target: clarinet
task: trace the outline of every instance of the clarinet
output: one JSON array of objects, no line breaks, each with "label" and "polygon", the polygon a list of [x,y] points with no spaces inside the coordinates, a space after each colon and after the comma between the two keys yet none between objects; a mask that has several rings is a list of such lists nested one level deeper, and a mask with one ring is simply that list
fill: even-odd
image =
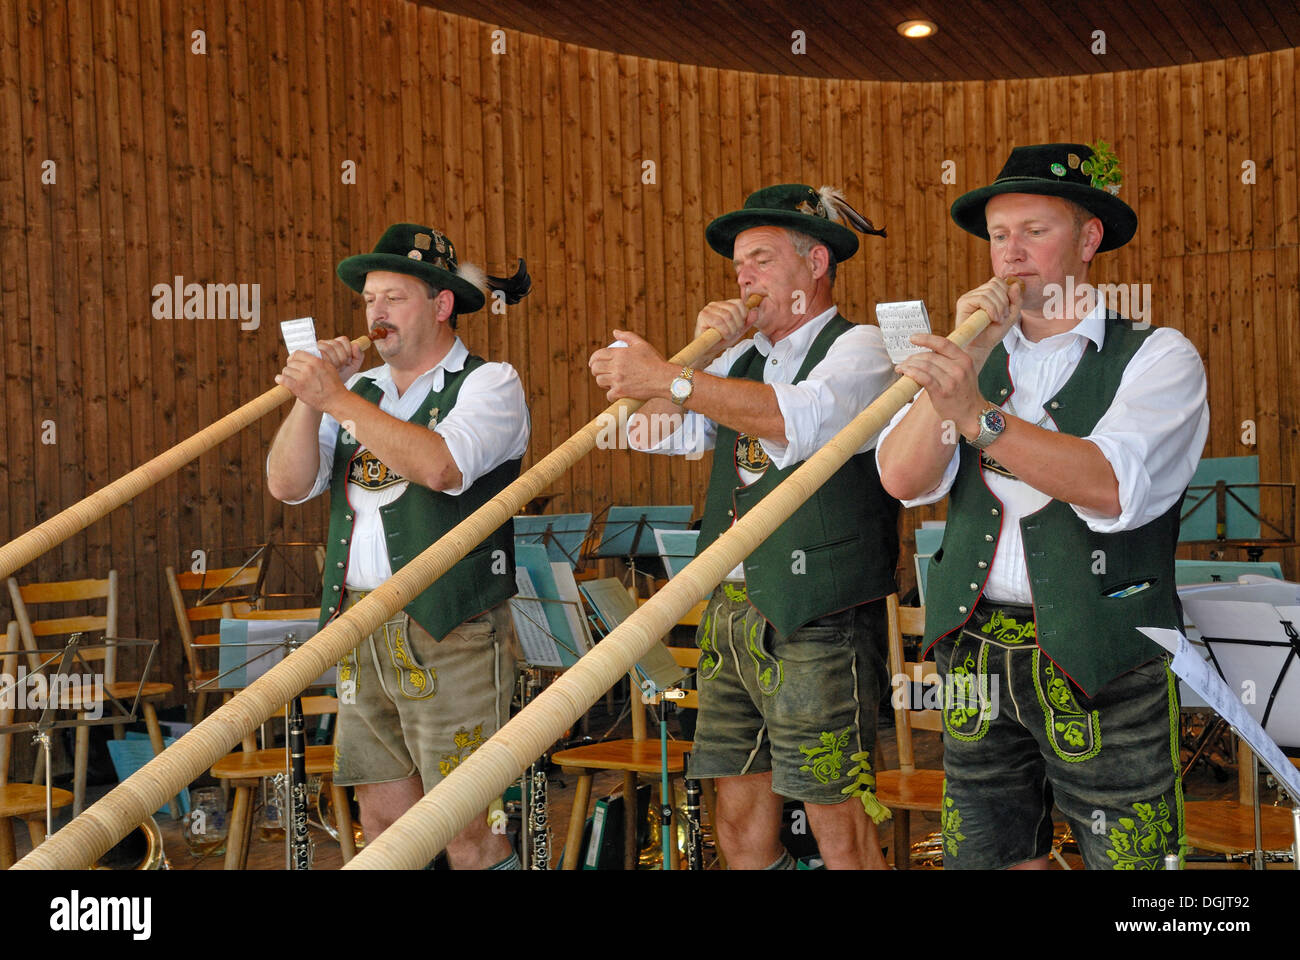
[{"label": "clarinet", "polygon": [[288,791],[288,831],[290,870],[311,870],[313,857],[312,843],[308,834],[308,794],[305,764],[306,747],[305,736],[305,725],[301,697],[295,696],[291,703],[287,720],[287,743],[290,754],[290,779]]},{"label": "clarinet", "polygon": [[529,870],[550,870],[550,842],[548,816],[548,787],[546,771],[546,758],[544,756],[533,763],[530,772],[529,833],[531,840],[531,852]]},{"label": "clarinet", "polygon": [[[527,833],[530,843],[529,870],[550,870],[550,843],[548,809],[548,784],[546,772],[547,758],[544,753],[530,766],[528,778],[528,800]],[[534,671],[529,671],[526,686],[525,704],[535,698],[541,682]]]},{"label": "clarinet", "polygon": [[[687,829],[686,850],[687,870],[703,870],[702,832],[700,816],[701,808],[701,787],[698,779],[685,778],[684,782],[685,792],[685,808]],[[683,770],[689,762],[690,754],[685,753]]]}]

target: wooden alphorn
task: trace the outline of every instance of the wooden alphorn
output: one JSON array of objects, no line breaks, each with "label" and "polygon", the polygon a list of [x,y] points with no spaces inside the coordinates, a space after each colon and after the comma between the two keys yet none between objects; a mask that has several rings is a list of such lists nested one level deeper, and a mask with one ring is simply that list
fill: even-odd
[{"label": "wooden alphorn", "polygon": [[[287,387],[277,385],[241,407],[11,541],[0,548],[0,580],[92,524],[193,460],[293,398]],[[363,336],[351,341],[364,353],[372,345],[369,337]],[[375,330],[375,340],[387,336],[387,330]]]},{"label": "wooden alphorn", "polygon": [[[696,558],[497,732],[385,831],[355,856],[343,869],[417,869],[428,863],[474,816],[481,816],[484,809],[621,677],[703,596],[796,510],[872,436],[879,432],[920,390],[918,383],[903,376]],[[947,338],[964,347],[986,327],[991,319],[980,309]]]},{"label": "wooden alphorn", "polygon": [[[318,634],[193,728],[179,740],[23,858],[13,869],[70,869],[87,867],[183,786],[194,780],[252,731],[445,572],[595,446],[597,438],[611,418],[620,423],[619,410],[635,411],[642,402],[622,398],[614,403],[349,610],[326,625]],[[722,339],[717,330],[709,329],[669,360],[675,364],[692,364],[708,353]],[[752,310],[762,297],[755,293],[745,304]]]}]

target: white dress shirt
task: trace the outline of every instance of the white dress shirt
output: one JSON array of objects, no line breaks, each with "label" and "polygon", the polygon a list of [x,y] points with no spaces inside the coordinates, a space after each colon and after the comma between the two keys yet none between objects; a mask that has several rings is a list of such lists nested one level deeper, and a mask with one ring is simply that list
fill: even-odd
[{"label": "white dress shirt", "polygon": [[[1208,432],[1209,419],[1204,368],[1199,354],[1183,334],[1171,327],[1155,329],[1134,354],[1122,376],[1115,398],[1086,439],[1097,446],[1109,462],[1118,482],[1121,514],[1113,519],[1071,503],[1074,513],[1098,534],[1133,530],[1161,516],[1183,493],[1198,464]],[[1068,381],[1090,341],[1104,348],[1106,312],[1101,303],[1071,330],[1034,342],[1025,337],[1017,324],[1004,339],[1014,391],[1002,410],[1049,430],[1058,430],[1044,406]],[[1002,529],[984,593],[989,600],[1027,605],[1032,603],[1019,520],[1045,507],[1052,499],[1024,482],[981,468],[984,483],[1003,506]],[[939,484],[926,494],[901,502],[907,507],[931,504],[948,495],[958,470],[960,444],[956,446]],[[910,409],[909,403],[880,434],[886,436]]]},{"label": "white dress shirt", "polygon": [[[785,436],[759,438],[773,465],[782,470],[809,458],[897,379],[878,326],[857,323],[834,341],[823,358],[800,383],[792,383],[819,333],[838,312],[833,306],[775,343],[761,332],[726,349],[702,371],[723,378],[742,354],[754,346],[763,357],[763,382],[773,387],[785,425]],[[654,431],[648,431],[651,444],[638,445],[638,431],[629,428],[629,446],[644,452],[679,455],[698,455],[715,447],[718,423],[696,411],[686,410],[680,428],[657,438]],[[874,447],[876,436],[869,438],[856,453],[865,453]],[[742,564],[729,574],[727,579],[743,579]],[[758,478],[752,475],[743,475],[746,484]]]},{"label": "white dress shirt", "polygon": [[[443,437],[463,479],[458,487],[441,491],[455,497],[471,487],[474,482],[504,462],[522,457],[529,442],[530,420],[521,381],[511,364],[487,361],[465,378],[453,409],[438,421],[434,430]],[[349,504],[355,509],[346,583],[348,590],[373,590],[392,576],[380,510],[398,499],[406,490],[408,480],[377,491],[349,482],[347,489]],[[402,421],[410,420],[432,391],[444,389],[445,374],[462,371],[469,352],[459,337],[439,364],[420,374],[400,397],[387,364],[356,374],[346,384],[350,390],[361,378],[373,379],[382,391],[379,409]],[[320,462],[316,480],[310,492],[300,500],[285,502],[302,503],[324,493],[330,486],[339,422],[325,413],[318,432]]]}]

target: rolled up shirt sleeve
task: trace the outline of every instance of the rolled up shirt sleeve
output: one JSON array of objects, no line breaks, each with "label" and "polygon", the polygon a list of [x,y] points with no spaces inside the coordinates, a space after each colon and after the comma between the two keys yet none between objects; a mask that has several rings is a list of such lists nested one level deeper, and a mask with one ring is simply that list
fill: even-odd
[{"label": "rolled up shirt sleeve", "polygon": [[462,482],[456,487],[441,491],[452,496],[460,495],[480,478],[508,460],[521,458],[527,449],[530,435],[530,420],[522,384],[516,370],[508,363],[488,362],[467,375],[452,410],[433,428],[444,440],[461,474]]},{"label": "rolled up shirt sleeve", "polygon": [[[960,458],[960,446],[956,445],[939,482],[934,488],[915,498],[899,501],[905,507],[923,506],[937,502],[948,495],[957,475]],[[908,403],[893,417],[888,425],[880,432],[875,449],[876,463],[879,472],[879,450],[885,439],[912,408],[913,403]]]},{"label": "rolled up shirt sleeve", "polygon": [[[784,469],[809,458],[820,449],[897,379],[878,327],[860,323],[837,338],[821,361],[809,373],[808,377],[799,383],[771,383],[785,424],[785,441],[762,437],[764,447],[775,466]],[[872,435],[855,453],[865,453],[874,447],[879,437]]]},{"label": "rolled up shirt sleeve", "polygon": [[[680,413],[675,412],[652,420],[646,417],[634,414],[628,418],[626,430],[628,447],[639,452],[670,455],[699,456],[715,447],[717,426],[713,420],[693,411],[687,410]],[[752,339],[748,339],[727,349],[699,372],[724,378],[739,355],[753,345]]]},{"label": "rolled up shirt sleeve", "polygon": [[[299,505],[325,493],[329,486],[333,467],[333,461],[339,426],[338,422],[328,414],[323,414],[318,431],[319,463],[317,475],[310,491],[303,498],[283,501],[286,505]],[[348,381],[348,388],[357,380],[356,375]],[[269,452],[267,462],[267,471],[269,476]]]},{"label": "rolled up shirt sleeve", "polygon": [[1139,349],[1125,371],[1113,402],[1085,439],[1097,445],[1110,464],[1117,478],[1121,515],[1111,518],[1072,504],[1073,511],[1096,533],[1111,533],[1135,529],[1159,517],[1172,506],[1190,482],[1203,451],[1209,427],[1205,371],[1200,356],[1187,338],[1171,327],[1155,330]]}]

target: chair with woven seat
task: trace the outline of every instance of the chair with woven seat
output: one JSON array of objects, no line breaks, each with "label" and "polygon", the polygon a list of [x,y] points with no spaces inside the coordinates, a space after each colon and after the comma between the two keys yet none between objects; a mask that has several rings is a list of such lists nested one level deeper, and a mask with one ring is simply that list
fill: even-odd
[{"label": "chair with woven seat", "polygon": [[[648,739],[645,712],[635,700],[639,697],[636,676],[633,672],[631,689],[634,702],[632,713],[633,738],[602,742],[559,751],[552,755],[552,761],[564,771],[578,776],[561,869],[577,869],[595,772],[602,770],[621,771],[624,775],[624,798],[635,798],[639,774],[659,776],[664,768],[659,739]],[[694,747],[690,741],[669,740],[667,746],[667,767],[670,778],[684,775],[684,755]],[[624,869],[632,869],[636,859],[635,839],[636,817],[624,815]],[[693,670],[698,667],[700,652],[698,648],[668,647],[678,666]],[[682,709],[698,709],[698,692],[688,689],[674,702]],[[711,820],[716,807],[711,780],[701,782],[706,809]]]},{"label": "chair with woven seat", "polygon": [[[155,756],[163,752],[164,743],[154,703],[169,695],[173,688],[170,683],[158,682],[117,681],[116,646],[111,639],[117,637],[118,591],[117,571],[111,569],[106,578],[28,584],[21,587],[14,578],[8,578],[8,589],[23,644],[27,651],[30,672],[34,672],[40,664],[37,639],[64,638],[76,633],[100,633],[109,640],[104,649],[83,651],[81,655],[86,661],[103,660],[104,695],[123,701],[134,700],[138,690],[144,720]],[[89,726],[79,726],[75,733],[73,813],[78,816],[83,808],[89,753]],[[33,621],[28,605],[82,603],[103,600],[105,612]],[[172,818],[180,818],[180,805],[174,796],[169,802]]]},{"label": "chair with woven seat", "polygon": [[[911,709],[916,697],[904,695],[902,707],[895,695],[895,726],[899,759],[899,770],[877,770],[876,793],[878,800],[893,812],[894,838],[893,843],[895,869],[908,870],[911,862],[910,812],[916,811],[937,813],[941,811],[944,774],[942,769],[917,769],[911,735],[914,729],[942,732],[942,714],[939,710]],[[892,677],[906,677],[908,684],[914,682],[923,687],[927,682],[937,682],[937,667],[934,661],[909,662],[904,660],[902,636],[924,636],[925,607],[900,607],[897,593],[887,597],[889,671]]]},{"label": "chair with woven seat", "polygon": [[[213,625],[222,617],[223,603],[235,604],[237,613],[253,609],[251,596],[261,575],[261,561],[248,565],[177,574],[172,566],[166,566],[165,573],[174,612],[187,663],[187,691],[195,697],[193,719],[195,723],[203,720],[209,683],[216,677],[218,670],[214,667],[204,667],[202,654],[215,653],[220,639]],[[193,593],[194,606],[190,606],[186,593]],[[196,628],[205,631],[196,635]]]},{"label": "chair with woven seat", "polygon": [[[285,773],[285,750],[281,748],[257,749],[252,735],[244,739],[243,750],[228,754],[211,768],[211,775],[235,788],[235,800],[230,820],[224,869],[246,869],[253,822],[253,791],[260,786],[262,779]],[[354,830],[346,788],[331,782],[331,793],[338,837],[344,864],[355,856]],[[272,610],[235,610],[228,601],[224,606],[224,616],[255,620],[317,620],[319,607]],[[334,767],[334,747],[328,744],[306,746],[305,770],[308,776],[332,774]],[[303,716],[337,715],[338,701],[334,696],[303,696]],[[282,707],[275,716],[285,718],[286,710]]]},{"label": "chair with woven seat", "polygon": [[[46,833],[46,788],[41,784],[9,783],[12,733],[0,733],[0,870],[7,870],[16,860],[16,820],[22,820],[26,825],[33,849],[44,840]],[[15,678],[20,634],[18,624],[12,620],[8,625],[3,659],[0,663],[0,677]],[[15,710],[13,704],[17,697],[0,698],[0,729],[12,723]],[[51,805],[56,809],[70,805],[74,800],[72,792],[56,788],[51,791]]]}]

